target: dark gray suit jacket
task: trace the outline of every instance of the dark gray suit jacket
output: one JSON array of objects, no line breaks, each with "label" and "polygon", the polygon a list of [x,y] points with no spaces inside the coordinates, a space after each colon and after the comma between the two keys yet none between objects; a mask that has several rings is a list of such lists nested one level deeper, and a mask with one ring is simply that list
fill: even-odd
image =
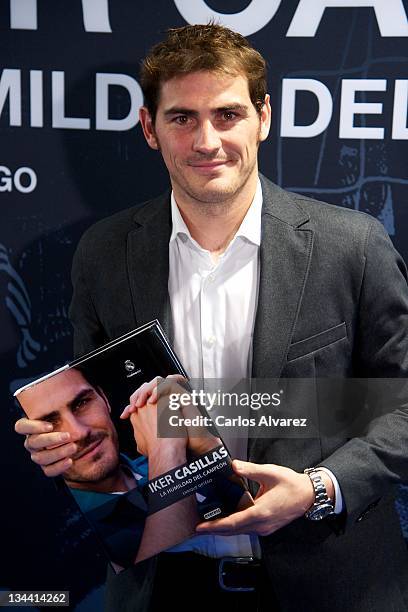
[{"label": "dark gray suit jacket", "polygon": [[[260,284],[253,345],[253,376],[261,378],[294,377],[406,377],[408,372],[408,293],[405,267],[380,223],[368,215],[330,205],[286,192],[261,176],[263,193],[262,236],[260,254]],[[343,433],[308,439],[250,439],[249,461],[284,465],[299,471],[320,463],[331,469],[340,483],[346,511],[334,528],[325,521],[316,524],[300,518],[276,533],[261,539],[264,565],[269,576],[268,585],[283,611],[408,611],[408,567],[407,554],[393,502],[393,485],[408,480],[408,411],[404,407],[378,419],[367,435],[349,440]],[[141,206],[121,212],[92,226],[80,241],[73,263],[74,292],[70,313],[75,333],[75,353],[83,353],[157,317],[172,338],[168,290],[168,246],[171,230],[170,202],[168,193]],[[144,584],[143,598],[154,574],[154,560],[115,578],[116,603],[122,591],[135,610],[144,608],[129,596],[129,590]]]}]

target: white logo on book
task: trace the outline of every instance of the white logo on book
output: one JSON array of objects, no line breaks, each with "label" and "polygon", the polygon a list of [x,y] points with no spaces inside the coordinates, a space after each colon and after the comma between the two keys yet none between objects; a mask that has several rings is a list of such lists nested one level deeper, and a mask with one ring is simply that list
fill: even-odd
[{"label": "white logo on book", "polygon": [[217,508],[213,510],[205,514],[204,513],[204,518],[207,519],[209,519],[221,513],[221,509],[219,508]]},{"label": "white logo on book", "polygon": [[136,367],[134,363],[130,360],[126,360],[124,364],[125,368],[125,369],[128,373],[127,376],[128,378],[141,373],[142,371],[140,368],[136,369]]}]

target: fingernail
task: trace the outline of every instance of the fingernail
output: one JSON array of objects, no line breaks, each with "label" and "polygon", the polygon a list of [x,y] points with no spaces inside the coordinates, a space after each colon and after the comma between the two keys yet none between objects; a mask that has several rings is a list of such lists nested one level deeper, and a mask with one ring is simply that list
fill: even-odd
[{"label": "fingernail", "polygon": [[46,424],[45,426],[45,430],[48,431],[52,431],[53,429],[53,428],[52,424]]},{"label": "fingernail", "polygon": [[69,439],[70,439],[70,433],[66,432],[60,434],[60,439],[61,441],[65,441]]}]

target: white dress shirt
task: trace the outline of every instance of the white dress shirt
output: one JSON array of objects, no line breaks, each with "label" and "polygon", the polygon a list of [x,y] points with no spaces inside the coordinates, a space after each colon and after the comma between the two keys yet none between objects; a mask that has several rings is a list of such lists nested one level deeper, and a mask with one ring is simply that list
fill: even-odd
[{"label": "white dress shirt", "polygon": [[[226,249],[215,263],[209,251],[201,247],[192,237],[178,209],[173,193],[171,197],[172,231],[169,244],[169,280],[168,284],[174,332],[174,348],[190,378],[202,380],[203,388],[210,379],[228,379],[237,381],[251,378],[252,356],[252,342],[258,294],[259,272],[259,250],[261,238],[262,189],[259,179],[255,196],[238,230]],[[229,536],[200,535],[192,538],[172,548],[170,552],[193,551],[210,557],[235,556],[259,556],[259,541],[247,535]]]},{"label": "white dress shirt", "polygon": [[237,232],[225,251],[215,264],[209,252],[203,248],[192,238],[172,195],[172,214],[173,228],[169,245],[169,291],[174,329],[174,347],[191,379],[202,379],[204,384],[207,379],[238,379],[250,377],[251,359],[251,346],[258,289],[258,263],[261,229],[262,190],[259,184],[253,201]]}]

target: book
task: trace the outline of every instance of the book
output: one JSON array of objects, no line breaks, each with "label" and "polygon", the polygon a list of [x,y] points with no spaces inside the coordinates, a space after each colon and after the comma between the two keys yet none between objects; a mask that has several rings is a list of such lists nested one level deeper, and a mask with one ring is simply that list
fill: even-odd
[{"label": "book", "polygon": [[[53,431],[70,432],[70,443],[75,442],[76,448],[71,464],[59,478],[96,534],[114,570],[118,572],[161,551],[170,549],[193,535],[198,522],[222,517],[254,504],[245,482],[234,473],[230,454],[203,406],[189,405],[184,398],[191,390],[185,370],[171,347],[159,322],[154,320],[112,341],[17,390],[14,394],[28,418],[45,420],[53,425]],[[145,383],[149,383],[157,376],[157,399],[135,408],[134,394]],[[194,427],[178,426],[175,432],[169,423],[176,413],[178,422],[194,423]],[[125,407],[134,406],[125,420],[119,418]],[[175,413],[174,398],[182,396],[184,400]]]}]

